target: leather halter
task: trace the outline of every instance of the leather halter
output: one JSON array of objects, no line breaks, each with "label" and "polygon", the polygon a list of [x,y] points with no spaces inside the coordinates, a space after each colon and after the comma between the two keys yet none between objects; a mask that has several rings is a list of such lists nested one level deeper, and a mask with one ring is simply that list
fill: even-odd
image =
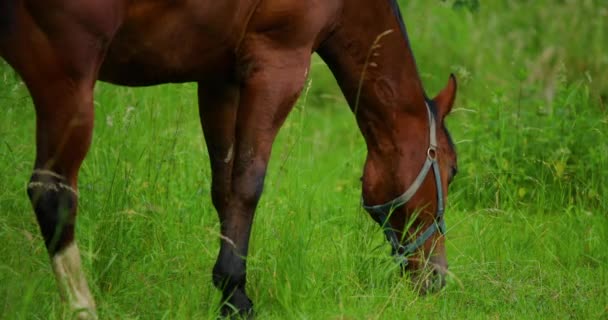
[{"label": "leather halter", "polygon": [[[384,204],[367,206],[362,199],[362,207],[370,213],[376,222],[380,224],[386,236],[392,247],[394,256],[400,261],[404,267],[409,263],[407,257],[411,255],[417,250],[433,235],[438,231],[442,234],[445,234],[446,230],[444,218],[444,210],[443,191],[439,167],[437,160],[437,149],[436,126],[435,118],[427,102],[426,104],[430,126],[429,145],[427,152],[427,156],[424,165],[416,178],[409,188],[402,194],[396,198]],[[389,218],[392,212],[398,208],[406,204],[416,193],[426,178],[431,168],[433,169],[437,193],[437,209],[435,221],[412,242],[407,241],[405,245],[401,244],[394,230],[390,225]]]}]

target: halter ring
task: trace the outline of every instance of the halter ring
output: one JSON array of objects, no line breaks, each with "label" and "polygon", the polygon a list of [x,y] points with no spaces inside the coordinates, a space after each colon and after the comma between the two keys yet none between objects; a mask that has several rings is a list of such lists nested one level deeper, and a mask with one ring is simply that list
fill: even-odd
[{"label": "halter ring", "polygon": [[427,149],[427,158],[432,161],[436,161],[437,157],[437,151],[436,147],[432,146]]}]

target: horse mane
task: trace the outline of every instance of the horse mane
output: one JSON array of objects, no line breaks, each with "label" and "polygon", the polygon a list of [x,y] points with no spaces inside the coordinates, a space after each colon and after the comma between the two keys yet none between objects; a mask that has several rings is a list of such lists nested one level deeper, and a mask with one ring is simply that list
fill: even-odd
[{"label": "horse mane", "polygon": [[[394,14],[397,19],[403,36],[405,41],[407,42],[409,47],[409,41],[408,36],[406,30],[405,23],[401,13],[400,7],[397,0],[388,0]],[[430,99],[426,93],[426,92],[423,88],[424,99],[425,97],[426,102],[434,116],[437,117],[438,113],[437,106],[434,100]],[[452,138],[448,131],[443,128],[447,136],[449,145],[455,148],[455,146]],[[415,59],[412,53],[412,57],[415,61]]]},{"label": "horse mane", "polygon": [[11,29],[14,22],[15,17],[16,3],[17,0],[0,0],[0,36],[8,34]]},{"label": "horse mane", "polygon": [[[394,14],[397,19],[400,29],[405,40],[409,47],[410,47],[408,35],[406,29],[405,23],[397,0],[388,0]],[[437,116],[437,109],[435,104],[433,100],[429,98],[424,89],[423,88],[423,93],[426,101],[434,115]],[[415,58],[412,52],[412,57],[415,62]]]},{"label": "horse mane", "polygon": [[397,19],[402,33],[406,40],[407,41],[409,42],[408,38],[404,21],[401,12],[400,7],[397,1],[398,0],[388,0],[393,12],[393,13]]}]

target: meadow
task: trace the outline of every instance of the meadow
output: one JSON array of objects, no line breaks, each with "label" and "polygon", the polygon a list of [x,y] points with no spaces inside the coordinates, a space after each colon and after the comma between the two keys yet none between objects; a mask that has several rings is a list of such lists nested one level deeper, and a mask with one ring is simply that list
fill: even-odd
[{"label": "meadow", "polygon": [[[401,0],[410,39],[427,92],[432,96],[446,83],[449,72],[455,73],[460,83],[457,102],[447,124],[458,148],[459,173],[450,189],[447,213],[447,251],[451,271],[447,287],[436,295],[416,296],[408,279],[400,277],[379,227],[360,209],[360,178],[366,148],[347,105],[324,63],[316,56],[306,89],[283,128],[274,147],[264,193],[256,214],[248,265],[248,290],[260,319],[608,319],[608,44],[608,6],[604,0],[499,0],[468,7],[454,7],[454,1]],[[211,284],[211,271],[218,249],[219,224],[210,199],[210,167],[198,120],[195,84],[169,85],[147,88],[124,88],[101,83],[96,88],[96,122],[94,142],[80,173],[80,204],[77,236],[89,282],[103,319],[216,319],[221,295]],[[46,251],[25,191],[34,158],[34,111],[23,83],[4,62],[0,66],[0,319],[69,319],[61,305]]]}]

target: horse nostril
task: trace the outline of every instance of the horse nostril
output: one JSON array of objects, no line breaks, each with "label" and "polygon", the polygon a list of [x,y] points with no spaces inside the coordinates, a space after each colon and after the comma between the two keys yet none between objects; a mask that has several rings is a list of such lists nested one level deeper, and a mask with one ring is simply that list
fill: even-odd
[{"label": "horse nostril", "polygon": [[445,274],[436,269],[433,269],[432,272],[428,273],[426,277],[421,279],[422,281],[419,293],[422,295],[431,294],[439,292],[443,288],[445,287],[446,282],[445,278]]},{"label": "horse nostril", "polygon": [[424,295],[436,293],[446,286],[446,278],[447,274],[443,268],[432,267],[425,270],[419,270],[413,274],[413,280],[420,295]]},{"label": "horse nostril", "polygon": [[432,287],[430,291],[435,292],[441,290],[446,284],[446,274],[442,272],[435,268],[433,271],[433,276]]}]

